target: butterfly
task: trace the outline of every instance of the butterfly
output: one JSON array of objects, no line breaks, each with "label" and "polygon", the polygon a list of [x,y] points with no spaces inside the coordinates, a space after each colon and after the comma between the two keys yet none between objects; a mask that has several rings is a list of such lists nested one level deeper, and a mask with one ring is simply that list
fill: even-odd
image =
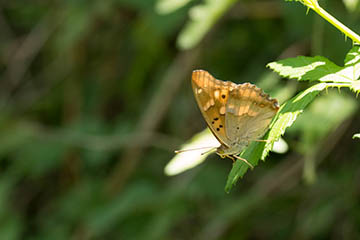
[{"label": "butterfly", "polygon": [[269,127],[271,121],[279,109],[279,105],[277,100],[264,93],[261,89],[250,83],[238,84],[228,81],[222,81],[214,78],[211,74],[204,70],[196,70],[192,72],[192,88],[199,108],[208,126],[213,134],[221,144],[215,151],[221,158],[230,157],[234,162],[234,158],[244,161],[251,167],[253,166],[245,159],[238,156],[252,141],[266,141],[264,140],[258,140],[265,134]]}]

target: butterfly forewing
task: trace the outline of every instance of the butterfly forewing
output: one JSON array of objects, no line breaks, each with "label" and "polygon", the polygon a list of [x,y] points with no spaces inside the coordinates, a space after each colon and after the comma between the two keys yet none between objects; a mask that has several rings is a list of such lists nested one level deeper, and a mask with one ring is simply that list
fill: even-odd
[{"label": "butterfly forewing", "polygon": [[272,119],[279,109],[277,101],[274,99],[270,99],[268,95],[254,85],[249,83],[248,83],[238,85],[234,90],[229,93],[229,98],[226,107],[225,123],[226,127],[226,134],[231,142],[242,141],[252,141],[261,138],[267,130]]},{"label": "butterfly forewing", "polygon": [[201,112],[209,127],[215,136],[223,145],[228,146],[230,142],[226,135],[225,124],[226,105],[228,100],[230,90],[234,89],[237,86],[234,83],[221,81],[216,79],[206,71],[201,70],[197,70],[192,72],[192,86],[196,100]]}]

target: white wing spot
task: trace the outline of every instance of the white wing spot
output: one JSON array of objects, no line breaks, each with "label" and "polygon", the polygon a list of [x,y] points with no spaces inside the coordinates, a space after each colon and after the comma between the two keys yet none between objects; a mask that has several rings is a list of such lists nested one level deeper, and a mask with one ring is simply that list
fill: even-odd
[{"label": "white wing spot", "polygon": [[204,111],[206,111],[211,107],[215,105],[215,103],[214,99],[211,99],[207,102],[206,103],[203,107]]},{"label": "white wing spot", "polygon": [[210,102],[207,102],[203,107],[204,111],[207,111],[210,107]]},{"label": "white wing spot", "polygon": [[222,106],[219,111],[220,114],[223,115],[225,114],[225,109],[226,111],[225,106]]}]

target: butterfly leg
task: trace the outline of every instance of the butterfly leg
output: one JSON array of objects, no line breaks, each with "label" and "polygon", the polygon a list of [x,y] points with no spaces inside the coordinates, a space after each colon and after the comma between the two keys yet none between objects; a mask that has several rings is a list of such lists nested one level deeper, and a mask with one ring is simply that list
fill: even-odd
[{"label": "butterfly leg", "polygon": [[254,168],[252,164],[250,164],[247,160],[236,155],[231,155],[234,157],[237,159],[238,159],[244,162],[249,166],[250,166],[251,170],[252,169]]},{"label": "butterfly leg", "polygon": [[235,163],[235,159],[230,155],[227,155],[225,156],[231,159],[233,163]]}]

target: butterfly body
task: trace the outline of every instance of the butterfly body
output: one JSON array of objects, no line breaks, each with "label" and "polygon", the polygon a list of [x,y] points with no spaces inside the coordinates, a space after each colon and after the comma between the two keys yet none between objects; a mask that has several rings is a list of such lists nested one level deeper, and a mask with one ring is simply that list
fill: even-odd
[{"label": "butterfly body", "polygon": [[235,142],[229,146],[221,145],[216,149],[216,153],[222,157],[224,158],[224,157],[228,156],[237,155],[241,153],[250,143],[250,141],[238,141],[240,142]]},{"label": "butterfly body", "polygon": [[206,71],[202,70],[195,70],[192,74],[192,86],[197,103],[206,122],[211,131],[221,144],[217,149],[216,153],[222,157],[235,157],[239,154],[249,145],[251,141],[255,141],[262,137],[266,132],[272,119],[280,108],[276,99],[272,99],[259,88],[250,83],[238,84],[228,81],[222,81],[216,79]]}]

